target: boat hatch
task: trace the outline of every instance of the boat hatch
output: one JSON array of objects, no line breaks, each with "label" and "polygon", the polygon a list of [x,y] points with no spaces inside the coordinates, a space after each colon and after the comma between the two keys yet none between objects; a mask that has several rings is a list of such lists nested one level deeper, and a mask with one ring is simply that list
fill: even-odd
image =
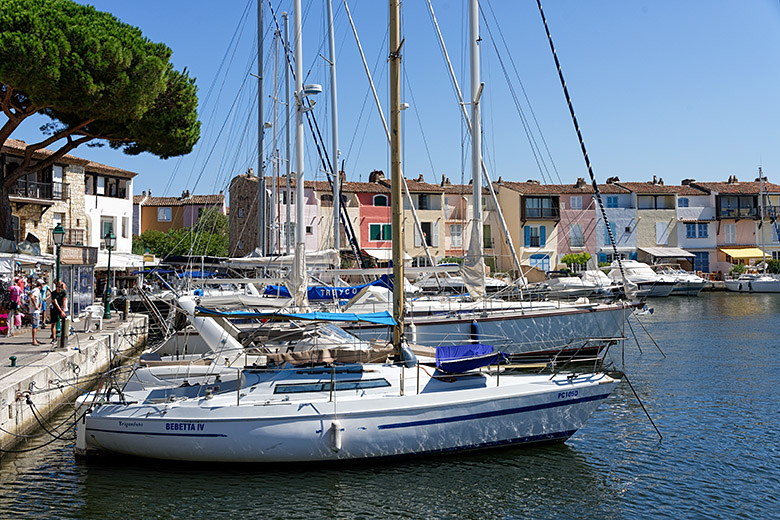
[{"label": "boat hatch", "polygon": [[[331,381],[323,382],[298,383],[290,384],[277,384],[274,389],[274,394],[297,393],[322,392],[331,390]],[[392,386],[385,378],[380,379],[339,381],[335,382],[335,391],[346,390],[357,390],[373,388],[378,388]]]}]

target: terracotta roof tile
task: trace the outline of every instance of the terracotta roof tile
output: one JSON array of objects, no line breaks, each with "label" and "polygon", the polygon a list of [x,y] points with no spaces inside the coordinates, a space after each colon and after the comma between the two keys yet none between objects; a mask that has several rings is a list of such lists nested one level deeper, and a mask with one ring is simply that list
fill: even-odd
[{"label": "terracotta roof tile", "polygon": [[[761,183],[757,181],[750,181],[748,182],[695,182],[694,185],[708,192],[714,192],[718,194],[733,194],[758,195],[761,191]],[[764,185],[768,193],[780,193],[780,186],[766,181]]]},{"label": "terracotta roof tile", "polygon": [[679,187],[676,187],[672,185],[666,185],[650,182],[617,182],[616,184],[627,189],[631,192],[639,194],[676,194]]},{"label": "terracotta roof tile", "polygon": [[[2,152],[14,155],[22,155],[28,143],[24,141],[15,139],[7,139],[2,148]],[[90,161],[67,154],[60,160],[65,163],[86,166]],[[33,158],[38,160],[48,157],[54,153],[54,151],[44,148],[33,153]]]},{"label": "terracotta roof tile", "polygon": [[[201,205],[223,205],[225,201],[225,194],[217,194],[213,195],[192,195],[186,198],[176,197],[147,197],[143,204],[145,206],[178,206]],[[133,199],[134,204],[138,204],[144,199],[145,195],[135,195]]]}]

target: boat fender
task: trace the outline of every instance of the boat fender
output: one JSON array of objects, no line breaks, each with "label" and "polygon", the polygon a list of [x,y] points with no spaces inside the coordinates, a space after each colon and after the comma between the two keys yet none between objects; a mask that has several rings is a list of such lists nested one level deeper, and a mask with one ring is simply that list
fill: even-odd
[{"label": "boat fender", "polygon": [[479,342],[482,331],[481,332],[481,327],[480,323],[475,320],[473,320],[471,324],[471,339],[475,342]]},{"label": "boat fender", "polygon": [[334,420],[331,425],[330,431],[331,443],[331,450],[336,453],[342,449],[342,430],[340,421]]},{"label": "boat fender", "polygon": [[415,324],[410,322],[409,327],[410,335],[410,339],[412,344],[416,344],[417,342],[417,329]]}]

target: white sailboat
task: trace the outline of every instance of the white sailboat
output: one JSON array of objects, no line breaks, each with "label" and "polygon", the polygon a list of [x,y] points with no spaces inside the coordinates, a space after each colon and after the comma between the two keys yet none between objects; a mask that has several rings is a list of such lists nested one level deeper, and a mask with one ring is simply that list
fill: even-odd
[{"label": "white sailboat", "polygon": [[[104,452],[168,460],[219,462],[302,462],[365,459],[423,455],[499,446],[563,441],[572,435],[620,382],[603,373],[539,375],[513,374],[500,369],[500,354],[487,361],[493,369],[443,373],[446,358],[438,359],[437,368],[420,365],[404,346],[404,321],[395,319],[393,362],[340,364],[336,356],[323,363],[311,363],[305,356],[278,358],[279,364],[270,364],[268,355],[257,353],[252,364],[235,367],[234,384],[228,388],[220,384],[167,386],[101,394],[82,399],[89,407],[79,420],[76,453]],[[390,0],[391,87],[394,136],[399,126],[400,57],[399,0]],[[397,140],[392,147],[395,195],[400,195],[400,156]],[[476,0],[470,5],[472,47],[478,39],[478,14]],[[397,284],[393,310],[397,319],[403,315],[403,288]],[[300,53],[300,0],[295,0],[296,53]],[[394,227],[394,256],[400,261],[402,232],[400,225]],[[400,224],[400,196],[395,196],[394,218]],[[402,262],[395,262],[397,279],[402,279]],[[213,322],[194,322],[203,328]]]}]

